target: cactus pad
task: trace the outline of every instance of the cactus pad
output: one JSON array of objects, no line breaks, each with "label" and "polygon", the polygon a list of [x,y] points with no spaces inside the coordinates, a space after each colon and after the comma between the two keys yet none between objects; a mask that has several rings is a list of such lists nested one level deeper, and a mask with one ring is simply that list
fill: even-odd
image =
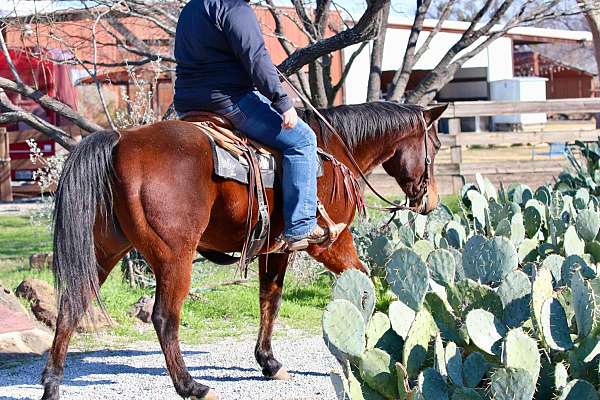
[{"label": "cactus pad", "polygon": [[543,260],[541,267],[547,269],[551,272],[554,281],[554,285],[558,287],[561,282],[562,266],[564,262],[564,257],[556,254],[552,254]]},{"label": "cactus pad", "polygon": [[446,368],[448,376],[453,384],[460,386],[464,386],[463,377],[462,354],[461,349],[457,347],[454,342],[448,342],[446,346],[445,352]]},{"label": "cactus pad", "polygon": [[402,363],[407,369],[408,376],[413,378],[417,376],[420,368],[427,356],[427,352],[430,340],[437,334],[437,328],[431,315],[427,310],[423,309],[417,313],[414,321],[411,326],[406,340],[404,346]]},{"label": "cactus pad", "polygon": [[582,379],[577,379],[568,383],[563,389],[560,396],[559,395],[558,400],[598,400],[598,393],[592,384]]},{"label": "cactus pad", "polygon": [[335,350],[345,355],[356,357],[360,356],[365,348],[365,329],[364,320],[359,310],[350,302],[346,300],[338,299],[329,303],[324,312],[322,322],[325,342]]},{"label": "cactus pad", "polygon": [[534,238],[540,230],[542,223],[542,217],[538,209],[532,206],[527,206],[523,212],[523,220],[527,238]]},{"label": "cactus pad", "polygon": [[528,371],[532,378],[531,384],[535,386],[538,378],[541,367],[540,353],[538,349],[536,340],[527,335],[521,328],[516,328],[508,332],[503,344],[502,361],[505,367],[512,368],[521,368]]},{"label": "cactus pad", "polygon": [[421,308],[424,298],[429,286],[429,270],[419,255],[412,250],[403,248],[398,250],[393,253],[386,267],[387,273],[387,280],[393,293],[397,295],[399,299],[414,310],[417,311]]},{"label": "cactus pad", "polygon": [[437,249],[429,254],[427,261],[431,274],[431,278],[438,283],[442,285],[450,285],[454,283],[454,280],[456,268],[454,256],[450,251],[443,249]]},{"label": "cactus pad", "polygon": [[477,309],[469,312],[466,318],[466,327],[470,338],[477,347],[489,354],[494,355],[499,353],[499,341],[503,338],[506,333],[507,329],[505,325],[491,313],[482,309]]},{"label": "cactus pad", "polygon": [[600,308],[598,295],[600,294],[598,290],[594,290],[599,285],[592,285],[592,282],[585,280],[580,271],[575,271],[572,276],[571,285],[573,300],[573,304],[579,337],[587,337],[593,330],[595,331],[600,323]]},{"label": "cactus pad", "polygon": [[489,365],[482,354],[478,352],[473,352],[467,356],[463,363],[463,374],[464,382],[466,386],[474,388],[478,385],[485,375],[489,369]]},{"label": "cactus pad", "polygon": [[554,385],[557,390],[561,390],[562,389],[567,385],[568,377],[568,372],[566,367],[564,363],[562,362],[558,362],[554,368]]},{"label": "cactus pad", "polygon": [[556,299],[548,299],[543,303],[540,318],[540,324],[542,328],[542,332],[545,342],[551,349],[559,351],[567,351],[574,347],[571,338],[565,312],[560,302]]},{"label": "cactus pad", "polygon": [[581,210],[577,216],[575,226],[576,230],[580,237],[586,241],[590,241],[594,240],[597,235],[600,228],[600,217],[597,212],[590,209]]},{"label": "cactus pad", "polygon": [[540,270],[536,271],[532,285],[531,304],[532,314],[535,325],[538,332],[543,332],[543,328],[541,322],[541,315],[542,307],[545,301],[553,298],[552,276],[549,270],[542,268]]},{"label": "cactus pad", "polygon": [[455,389],[452,395],[451,400],[483,400],[483,399],[479,393],[475,390],[471,388],[460,388],[460,387]]},{"label": "cactus pad", "polygon": [[518,258],[516,250],[513,244],[505,238],[501,237],[495,237],[489,240],[482,236],[477,235],[470,238],[465,245],[463,256],[463,267],[467,277],[485,284],[493,283],[501,281],[503,277],[511,271],[516,269],[518,265]]},{"label": "cactus pad", "polygon": [[425,400],[433,399],[440,400],[448,400],[448,389],[446,383],[443,378],[439,373],[439,372],[432,368],[427,368],[419,375],[418,380],[419,389]]},{"label": "cactus pad", "polygon": [[386,314],[380,312],[376,312],[372,317],[368,323],[366,331],[366,347],[370,349],[375,347],[378,342],[391,327],[390,321]]},{"label": "cactus pad", "polygon": [[493,372],[491,379],[490,392],[494,400],[531,400],[535,392],[535,384],[532,384],[532,377],[526,370],[518,368],[500,368]]},{"label": "cactus pad", "polygon": [[401,301],[395,301],[390,304],[388,313],[392,328],[402,339],[406,340],[408,333],[413,322],[416,316],[416,312]]},{"label": "cactus pad", "polygon": [[387,398],[396,398],[398,394],[397,379],[395,366],[393,361],[389,354],[382,350],[378,349],[369,349],[359,358],[359,366],[360,376],[368,386]]},{"label": "cactus pad", "polygon": [[527,275],[523,271],[516,270],[509,273],[498,288],[497,293],[502,301],[503,307],[503,320],[506,325],[510,327],[516,327],[521,325],[529,319],[530,313],[531,289],[531,284]]},{"label": "cactus pad", "polygon": [[569,226],[564,236],[564,251],[567,256],[574,255],[583,255],[584,253],[585,243],[581,240],[577,234],[575,227]]},{"label": "cactus pad", "polygon": [[362,272],[353,269],[349,269],[342,273],[336,281],[333,288],[332,295],[332,299],[342,299],[350,301],[362,313],[366,325],[367,324],[374,310],[376,301],[375,296],[375,292],[373,284],[370,278]]}]

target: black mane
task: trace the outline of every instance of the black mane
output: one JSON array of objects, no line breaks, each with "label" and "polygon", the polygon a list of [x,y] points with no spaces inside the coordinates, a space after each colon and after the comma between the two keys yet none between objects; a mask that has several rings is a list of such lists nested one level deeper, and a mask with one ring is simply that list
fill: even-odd
[{"label": "black mane", "polygon": [[[319,109],[321,113],[339,133],[350,148],[354,149],[360,143],[368,139],[381,137],[390,133],[403,131],[407,133],[413,132],[413,128],[422,124],[423,106],[381,101],[354,105],[344,105],[326,109]],[[315,120],[320,124],[323,140],[327,143],[332,134],[312,111],[306,110],[303,114],[308,121]]]}]

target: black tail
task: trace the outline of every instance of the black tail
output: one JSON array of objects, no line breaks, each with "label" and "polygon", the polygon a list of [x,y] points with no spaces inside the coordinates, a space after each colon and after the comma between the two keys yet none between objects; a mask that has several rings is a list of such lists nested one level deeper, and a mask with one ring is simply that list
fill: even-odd
[{"label": "black tail", "polygon": [[53,269],[59,302],[69,306],[61,312],[68,312],[70,317],[79,318],[84,314],[92,295],[99,299],[98,265],[95,253],[93,227],[97,217],[108,218],[112,207],[112,198],[111,183],[113,175],[112,152],[120,137],[118,133],[113,131],[99,131],[85,138],[72,150],[64,165],[55,198],[54,221],[54,239],[53,248],[54,252]]}]

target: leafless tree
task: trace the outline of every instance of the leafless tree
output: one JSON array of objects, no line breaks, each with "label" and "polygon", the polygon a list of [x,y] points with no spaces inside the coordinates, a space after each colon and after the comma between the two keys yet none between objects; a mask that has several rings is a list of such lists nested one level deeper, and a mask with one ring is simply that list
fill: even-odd
[{"label": "leafless tree", "polygon": [[[451,81],[464,63],[482,51],[497,39],[503,36],[510,30],[519,26],[532,26],[551,19],[578,14],[582,11],[573,4],[568,4],[560,0],[541,1],[513,0],[485,0],[469,2],[445,1],[417,0],[417,8],[401,68],[396,71],[388,92],[388,99],[395,101],[403,100],[409,103],[427,104],[434,98],[438,91]],[[447,52],[438,63],[417,85],[413,91],[406,93],[406,86],[412,70],[444,23],[449,18],[468,20],[470,24],[459,39]],[[433,15],[439,18],[438,23],[428,35],[423,45],[417,49],[417,42],[423,30],[423,23],[426,15]]]},{"label": "leafless tree", "polygon": [[[26,16],[12,15],[4,16],[0,21],[1,46],[4,55],[10,63],[10,56],[4,39],[10,31],[21,38],[23,46],[35,46],[43,48],[49,44],[61,46],[74,56],[70,59],[61,61],[84,66],[93,77],[97,76],[99,68],[108,68],[145,65],[152,62],[161,62],[167,70],[173,70],[175,61],[172,55],[172,48],[178,15],[188,0],[80,0],[82,5],[74,9],[34,14]],[[310,96],[316,105],[325,106],[332,103],[339,92],[354,56],[347,63],[338,82],[331,82],[331,53],[358,43],[365,43],[378,34],[378,19],[383,8],[391,0],[369,0],[364,12],[354,24],[345,25],[344,18],[337,18],[338,24],[334,23],[332,15],[342,10],[330,0],[318,0],[312,9],[299,0],[293,1],[295,16],[287,16],[269,0],[265,0],[265,4],[269,9],[275,21],[275,34],[288,56],[277,67],[288,76],[293,75],[297,87]],[[4,91],[13,91],[66,118],[85,131],[90,132],[103,128],[59,101],[24,83],[15,68],[10,78],[0,78],[0,123],[22,121],[48,135],[66,148],[72,147],[75,142],[66,131],[18,107],[9,100]],[[306,44],[300,45],[289,42],[282,27],[282,18],[292,18],[308,39]],[[113,59],[97,61],[95,56],[98,51],[113,52]],[[142,38],[132,21],[141,25],[146,34]],[[308,74],[301,70],[308,64]],[[66,22],[72,24],[68,30]]]}]

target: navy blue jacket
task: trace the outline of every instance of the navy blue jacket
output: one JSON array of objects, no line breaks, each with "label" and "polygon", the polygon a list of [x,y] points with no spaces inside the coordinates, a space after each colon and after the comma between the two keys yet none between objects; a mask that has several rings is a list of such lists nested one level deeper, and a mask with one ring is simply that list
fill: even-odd
[{"label": "navy blue jacket", "polygon": [[276,71],[265,45],[263,36],[254,11],[244,0],[192,0],[183,8],[178,21],[175,40],[176,76],[174,104],[178,113],[201,109],[213,110],[229,106],[236,98],[256,88],[271,101],[274,108],[281,114],[293,106],[291,99],[283,89]]}]

